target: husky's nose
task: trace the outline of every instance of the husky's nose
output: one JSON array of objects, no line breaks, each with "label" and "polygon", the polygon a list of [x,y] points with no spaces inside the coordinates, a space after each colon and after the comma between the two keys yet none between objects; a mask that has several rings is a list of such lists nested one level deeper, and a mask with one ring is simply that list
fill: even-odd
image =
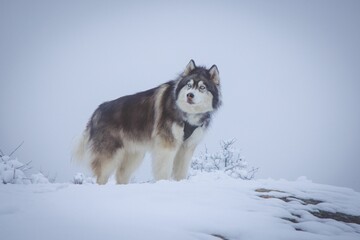
[{"label": "husky's nose", "polygon": [[188,99],[191,100],[194,98],[194,94],[192,93],[188,93],[187,96]]}]

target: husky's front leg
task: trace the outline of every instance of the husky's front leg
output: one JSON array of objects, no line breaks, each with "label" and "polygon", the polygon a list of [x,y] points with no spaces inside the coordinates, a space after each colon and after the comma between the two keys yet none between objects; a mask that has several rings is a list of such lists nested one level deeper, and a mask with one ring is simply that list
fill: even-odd
[{"label": "husky's front leg", "polygon": [[157,135],[154,140],[153,153],[152,151],[153,162],[152,167],[155,180],[170,179],[173,167],[174,159],[182,141],[183,135],[183,127],[175,123],[171,128],[171,134],[167,132]]},{"label": "husky's front leg", "polygon": [[185,144],[183,144],[180,148],[175,157],[173,167],[172,177],[176,180],[178,181],[186,178],[188,173],[189,166],[196,146],[192,146],[190,147]]},{"label": "husky's front leg", "polygon": [[189,168],[192,158],[194,152],[197,146],[202,139],[205,133],[206,129],[205,127],[199,127],[194,130],[194,131],[190,137],[184,142],[183,143],[179,149],[179,150],[175,157],[173,167],[172,177],[176,180],[178,181],[186,178],[188,173]]},{"label": "husky's front leg", "polygon": [[153,152],[152,155],[153,160],[152,165],[153,174],[156,181],[161,180],[166,180],[170,179],[174,160],[178,147],[172,146],[173,147],[165,146],[156,146],[156,147]]}]

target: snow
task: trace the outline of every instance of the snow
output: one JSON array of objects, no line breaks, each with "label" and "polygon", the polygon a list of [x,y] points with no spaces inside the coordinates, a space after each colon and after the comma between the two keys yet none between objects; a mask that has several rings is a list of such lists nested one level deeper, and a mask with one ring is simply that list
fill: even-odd
[{"label": "snow", "polygon": [[[104,186],[93,184],[74,184],[70,183],[17,185],[11,184],[0,184],[0,235],[2,239],[12,240],[29,239],[90,239],[190,239],[275,239],[360,239],[360,224],[348,223],[331,219],[317,218],[309,212],[323,210],[358,216],[360,215],[360,194],[350,189],[318,184],[302,178],[297,181],[276,180],[268,179],[247,181],[231,178],[226,173],[203,173],[180,182],[168,181],[161,181],[154,183],[137,183],[126,185],[117,185],[110,183]],[[304,204],[303,199],[318,200],[317,204]],[[286,197],[293,200],[287,202],[280,199]]]},{"label": "snow", "polygon": [[50,182],[47,177],[45,177],[42,173],[38,173],[36,174],[32,174],[31,177],[31,182],[34,184],[43,184],[50,183]]}]

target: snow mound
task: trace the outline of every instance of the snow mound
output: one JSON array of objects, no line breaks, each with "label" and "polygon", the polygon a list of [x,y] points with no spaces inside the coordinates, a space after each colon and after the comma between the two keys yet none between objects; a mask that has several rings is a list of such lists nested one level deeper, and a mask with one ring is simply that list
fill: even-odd
[{"label": "snow mound", "polygon": [[[233,178],[225,173],[203,173],[181,182],[165,181],[149,183],[122,185],[109,184],[102,186],[95,184],[72,184],[4,185],[0,186],[0,226],[2,238],[9,240],[22,239],[60,239],[108,239],[172,239],[176,240],[213,239],[279,240],[298,239],[326,239],[351,240],[360,239],[360,194],[350,189],[312,183],[304,178],[291,182],[284,180],[255,180],[243,181]],[[13,231],[20,226],[20,231]]]},{"label": "snow mound", "polygon": [[42,173],[38,173],[36,174],[32,174],[31,177],[31,182],[34,184],[45,184],[50,183],[50,182],[47,177],[45,177]]},{"label": "snow mound", "polygon": [[77,175],[76,173],[73,179],[73,183],[76,184],[93,184],[95,183],[95,179],[90,177],[86,177],[85,174],[81,173],[77,173]]}]

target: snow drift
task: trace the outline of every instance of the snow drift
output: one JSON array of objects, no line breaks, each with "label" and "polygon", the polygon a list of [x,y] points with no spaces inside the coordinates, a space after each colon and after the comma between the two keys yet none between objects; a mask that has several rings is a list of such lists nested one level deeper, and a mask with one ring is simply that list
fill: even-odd
[{"label": "snow drift", "polygon": [[[90,239],[177,239],[181,240],[194,239],[237,239],[256,240],[271,239],[276,240],[287,239],[360,239],[360,194],[350,189],[317,184],[302,178],[294,182],[283,180],[253,180],[245,181],[232,178],[224,173],[204,173],[181,182],[163,181],[152,183],[121,185],[110,184],[103,186],[92,184],[77,185],[68,183],[62,184],[0,185],[0,237],[7,240],[34,239],[41,240]],[[330,213],[340,216],[339,220],[323,213]]]}]

